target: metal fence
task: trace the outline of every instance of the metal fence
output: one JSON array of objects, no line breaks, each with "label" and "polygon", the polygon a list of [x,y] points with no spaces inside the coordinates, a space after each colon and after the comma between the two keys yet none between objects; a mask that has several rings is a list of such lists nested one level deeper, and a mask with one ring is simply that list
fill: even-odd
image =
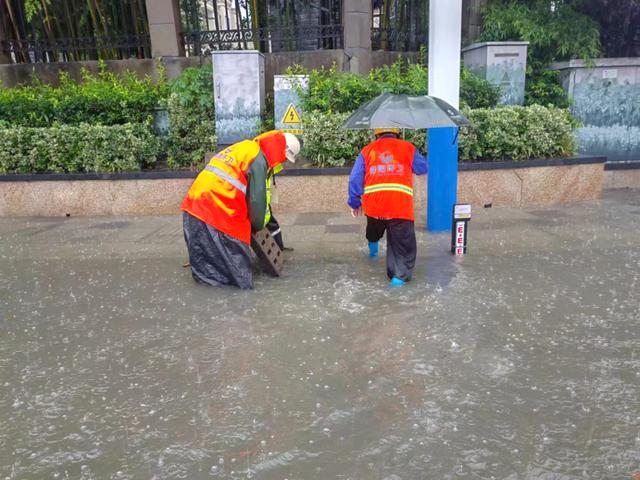
[{"label": "metal fence", "polygon": [[216,50],[243,49],[253,49],[265,52],[292,51],[305,51],[323,49],[338,49],[343,47],[342,10],[342,0],[317,0],[310,2],[295,0],[260,0],[253,2],[246,0],[183,0],[181,7],[182,20],[184,31],[182,38],[187,56],[206,55]]},{"label": "metal fence", "polygon": [[339,49],[343,47],[343,32],[342,25],[302,25],[297,27],[287,28],[242,29],[196,32],[181,34],[186,54],[190,56],[201,55],[207,55],[216,50],[258,50],[264,52],[297,51],[329,49]]},{"label": "metal fence", "polygon": [[1,0],[0,5],[0,28],[4,34],[0,49],[14,63],[58,62],[103,59],[143,58],[151,57],[151,51],[146,7],[145,0],[42,0],[26,2],[25,0]]},{"label": "metal fence", "polygon": [[428,43],[428,0],[372,0],[372,50],[402,51],[418,51],[420,47]]},{"label": "metal fence", "polygon": [[72,61],[95,60],[99,58],[121,59],[132,58],[151,58],[151,44],[149,35],[123,35],[121,36],[107,36],[74,38],[38,39],[7,40],[1,43],[2,50],[15,63],[61,62]]}]

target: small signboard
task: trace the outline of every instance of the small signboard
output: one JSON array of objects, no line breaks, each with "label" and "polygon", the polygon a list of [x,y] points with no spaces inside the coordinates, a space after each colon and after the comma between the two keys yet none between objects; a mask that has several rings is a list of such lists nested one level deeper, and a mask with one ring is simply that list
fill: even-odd
[{"label": "small signboard", "polygon": [[467,249],[467,245],[468,223],[471,217],[471,205],[467,204],[455,204],[453,212],[453,220],[451,240],[451,253],[457,256],[466,254]]},{"label": "small signboard", "polygon": [[454,219],[458,220],[459,219],[470,219],[471,217],[471,205],[467,204],[458,204],[454,206]]},{"label": "small signboard", "polygon": [[275,127],[279,130],[283,130],[293,134],[299,135],[303,135],[303,114],[300,95],[300,91],[305,91],[308,87],[308,77],[303,75],[275,75],[274,80],[274,117],[276,122]]}]

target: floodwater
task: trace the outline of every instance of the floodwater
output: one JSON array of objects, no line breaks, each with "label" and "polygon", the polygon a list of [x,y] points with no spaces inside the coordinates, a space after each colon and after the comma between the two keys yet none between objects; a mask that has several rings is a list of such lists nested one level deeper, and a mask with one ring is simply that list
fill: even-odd
[{"label": "floodwater", "polygon": [[493,209],[476,212],[471,224],[469,254],[459,261],[447,254],[448,236],[419,232],[419,256],[414,281],[399,290],[387,287],[383,258],[369,259],[365,254],[362,224],[340,215],[292,215],[282,217],[286,240],[293,247],[282,279],[257,274],[255,292],[197,286],[182,265],[186,258],[178,217],[0,220],[0,479],[468,479],[633,479],[640,467],[640,192],[625,192],[599,202],[526,210]]}]

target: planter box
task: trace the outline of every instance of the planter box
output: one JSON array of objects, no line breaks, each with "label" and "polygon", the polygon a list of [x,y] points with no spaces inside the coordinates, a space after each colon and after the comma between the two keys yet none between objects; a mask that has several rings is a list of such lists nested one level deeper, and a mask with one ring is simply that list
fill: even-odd
[{"label": "planter box", "polygon": [[[181,201],[196,175],[196,172],[138,172],[118,174],[94,174],[0,175],[0,216],[124,215],[155,214],[178,214]],[[485,163],[463,163],[459,164],[458,201],[480,207],[489,204],[516,208],[597,199],[602,195],[605,157],[581,157],[567,159],[515,162]],[[273,205],[277,213],[326,212],[347,212],[346,202],[349,168],[326,169],[286,169],[277,178]],[[414,197],[417,211],[426,211],[427,187],[426,177],[416,177]]]}]

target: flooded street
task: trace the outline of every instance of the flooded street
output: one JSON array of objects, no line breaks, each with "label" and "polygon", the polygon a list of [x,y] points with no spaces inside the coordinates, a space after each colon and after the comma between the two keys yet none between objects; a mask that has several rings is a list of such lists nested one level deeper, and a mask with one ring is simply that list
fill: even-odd
[{"label": "flooded street", "polygon": [[461,479],[632,479],[640,467],[640,191],[609,193],[603,201],[528,210],[488,209],[474,212],[469,231],[469,255],[458,261],[448,254],[449,236],[428,234],[418,225],[418,259],[413,281],[399,290],[387,287],[384,258],[367,258],[363,221],[336,214],[282,215],[285,242],[296,250],[288,255],[285,276],[276,279],[257,272],[255,292],[207,288],[194,283],[188,270],[180,217],[0,219],[0,479],[350,479],[354,480]]}]

